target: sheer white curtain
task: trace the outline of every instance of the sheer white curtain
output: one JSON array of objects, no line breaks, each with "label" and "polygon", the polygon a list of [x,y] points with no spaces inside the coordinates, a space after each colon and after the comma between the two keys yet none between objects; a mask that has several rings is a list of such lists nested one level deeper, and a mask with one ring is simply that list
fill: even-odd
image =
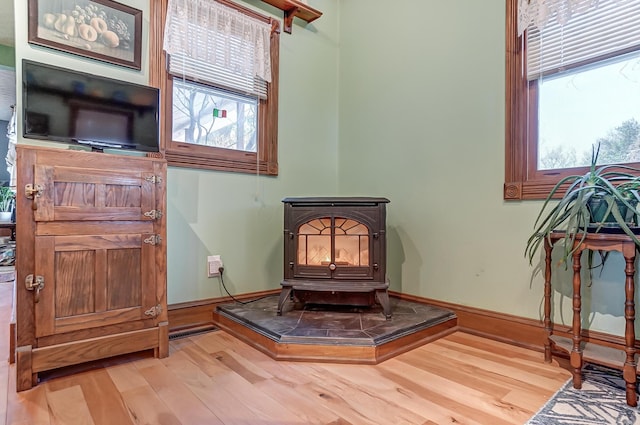
[{"label": "sheer white curtain", "polygon": [[10,182],[9,186],[15,189],[16,185],[16,169],[15,165],[16,159],[16,145],[17,141],[16,126],[16,109],[15,105],[12,105],[12,115],[9,122],[7,126],[7,136],[9,140],[7,153],[5,161],[7,166],[7,170],[10,176]]},{"label": "sheer white curtain", "polygon": [[219,78],[245,81],[254,80],[256,76],[267,82],[271,82],[270,43],[271,25],[253,18],[213,0],[169,0],[164,37],[164,49],[170,57],[170,72],[178,75],[183,74],[199,80],[220,83]]},{"label": "sheer white curtain", "polygon": [[527,54],[527,78],[532,80],[564,72],[593,63],[624,57],[640,50],[640,0],[519,0],[519,14],[526,26]]},{"label": "sheer white curtain", "polygon": [[560,25],[564,25],[574,16],[597,7],[602,3],[612,2],[621,2],[626,0],[519,0],[518,7],[518,34],[521,36],[528,27],[534,27],[543,28],[550,20],[554,20]]}]

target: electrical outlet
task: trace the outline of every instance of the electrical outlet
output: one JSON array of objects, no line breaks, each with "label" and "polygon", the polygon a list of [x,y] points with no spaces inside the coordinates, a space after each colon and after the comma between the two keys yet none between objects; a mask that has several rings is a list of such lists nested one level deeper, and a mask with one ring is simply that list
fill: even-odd
[{"label": "electrical outlet", "polygon": [[220,275],[219,269],[223,267],[223,264],[220,255],[213,255],[207,257],[207,267],[208,277],[216,277]]}]

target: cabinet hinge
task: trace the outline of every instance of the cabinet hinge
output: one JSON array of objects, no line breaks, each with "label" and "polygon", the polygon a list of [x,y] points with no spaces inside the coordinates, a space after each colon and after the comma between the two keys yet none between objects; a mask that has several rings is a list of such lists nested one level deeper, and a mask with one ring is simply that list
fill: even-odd
[{"label": "cabinet hinge", "polygon": [[163,179],[162,176],[153,175],[153,176],[146,177],[145,180],[153,184],[155,184],[162,183]]},{"label": "cabinet hinge", "polygon": [[29,199],[33,199],[32,208],[34,211],[38,209],[38,203],[36,198],[40,197],[44,189],[42,185],[36,184],[35,185],[31,184],[25,184],[25,196]]},{"label": "cabinet hinge", "polygon": [[156,317],[161,314],[162,310],[162,306],[159,304],[153,307],[152,307],[144,312],[145,316],[148,316],[153,318]]},{"label": "cabinet hinge", "polygon": [[44,287],[45,283],[44,282],[44,277],[39,275],[35,276],[32,274],[28,274],[25,279],[25,285],[26,289],[30,291],[34,291],[34,301],[35,303],[39,302],[39,298],[40,292]]},{"label": "cabinet hinge", "polygon": [[36,197],[40,197],[43,190],[43,189],[42,185],[36,184],[37,185],[30,184],[26,184],[25,187],[25,196],[29,199],[33,199]]},{"label": "cabinet hinge", "polygon": [[152,235],[147,238],[143,240],[143,242],[149,244],[153,245],[160,244],[162,241],[162,237],[159,235]]},{"label": "cabinet hinge", "polygon": [[153,219],[153,220],[162,218],[163,214],[161,210],[152,210],[144,213],[142,214],[146,217]]}]

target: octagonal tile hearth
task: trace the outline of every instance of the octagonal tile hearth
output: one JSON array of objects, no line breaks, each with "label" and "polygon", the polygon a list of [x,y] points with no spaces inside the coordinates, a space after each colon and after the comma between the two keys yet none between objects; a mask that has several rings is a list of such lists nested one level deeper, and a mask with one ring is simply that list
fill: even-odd
[{"label": "octagonal tile hearth", "polygon": [[288,304],[289,308],[280,317],[276,315],[278,296],[270,296],[244,304],[236,303],[217,306],[214,316],[217,325],[256,348],[279,360],[302,360],[375,364],[452,332],[458,321],[453,311],[429,305],[391,297],[392,319],[386,320],[379,305],[371,307]]}]

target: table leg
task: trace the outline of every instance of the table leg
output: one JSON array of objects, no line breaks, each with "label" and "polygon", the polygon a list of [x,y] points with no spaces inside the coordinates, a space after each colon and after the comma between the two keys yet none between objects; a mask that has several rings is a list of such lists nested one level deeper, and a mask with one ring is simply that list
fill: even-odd
[{"label": "table leg", "polygon": [[582,365],[581,322],[581,281],[580,274],[581,264],[580,260],[581,254],[579,250],[573,253],[573,310],[572,333],[573,346],[570,355],[570,365],[572,366],[573,384],[573,388],[580,389],[582,385]]},{"label": "table leg", "polygon": [[543,320],[546,337],[544,344],[544,361],[549,364],[552,361],[551,348],[551,343],[550,338],[552,333],[551,310],[551,262],[552,246],[546,237],[544,241],[545,257],[544,296],[544,316]]},{"label": "table leg", "polygon": [[634,278],[635,274],[635,249],[633,254],[629,256],[625,255],[626,266],[625,269],[625,318],[626,322],[625,327],[625,347],[626,357],[623,369],[623,376],[626,383],[626,400],[628,405],[633,407],[637,406],[636,381],[636,367],[635,330],[634,326],[635,316],[635,304],[634,300],[635,284]]}]

